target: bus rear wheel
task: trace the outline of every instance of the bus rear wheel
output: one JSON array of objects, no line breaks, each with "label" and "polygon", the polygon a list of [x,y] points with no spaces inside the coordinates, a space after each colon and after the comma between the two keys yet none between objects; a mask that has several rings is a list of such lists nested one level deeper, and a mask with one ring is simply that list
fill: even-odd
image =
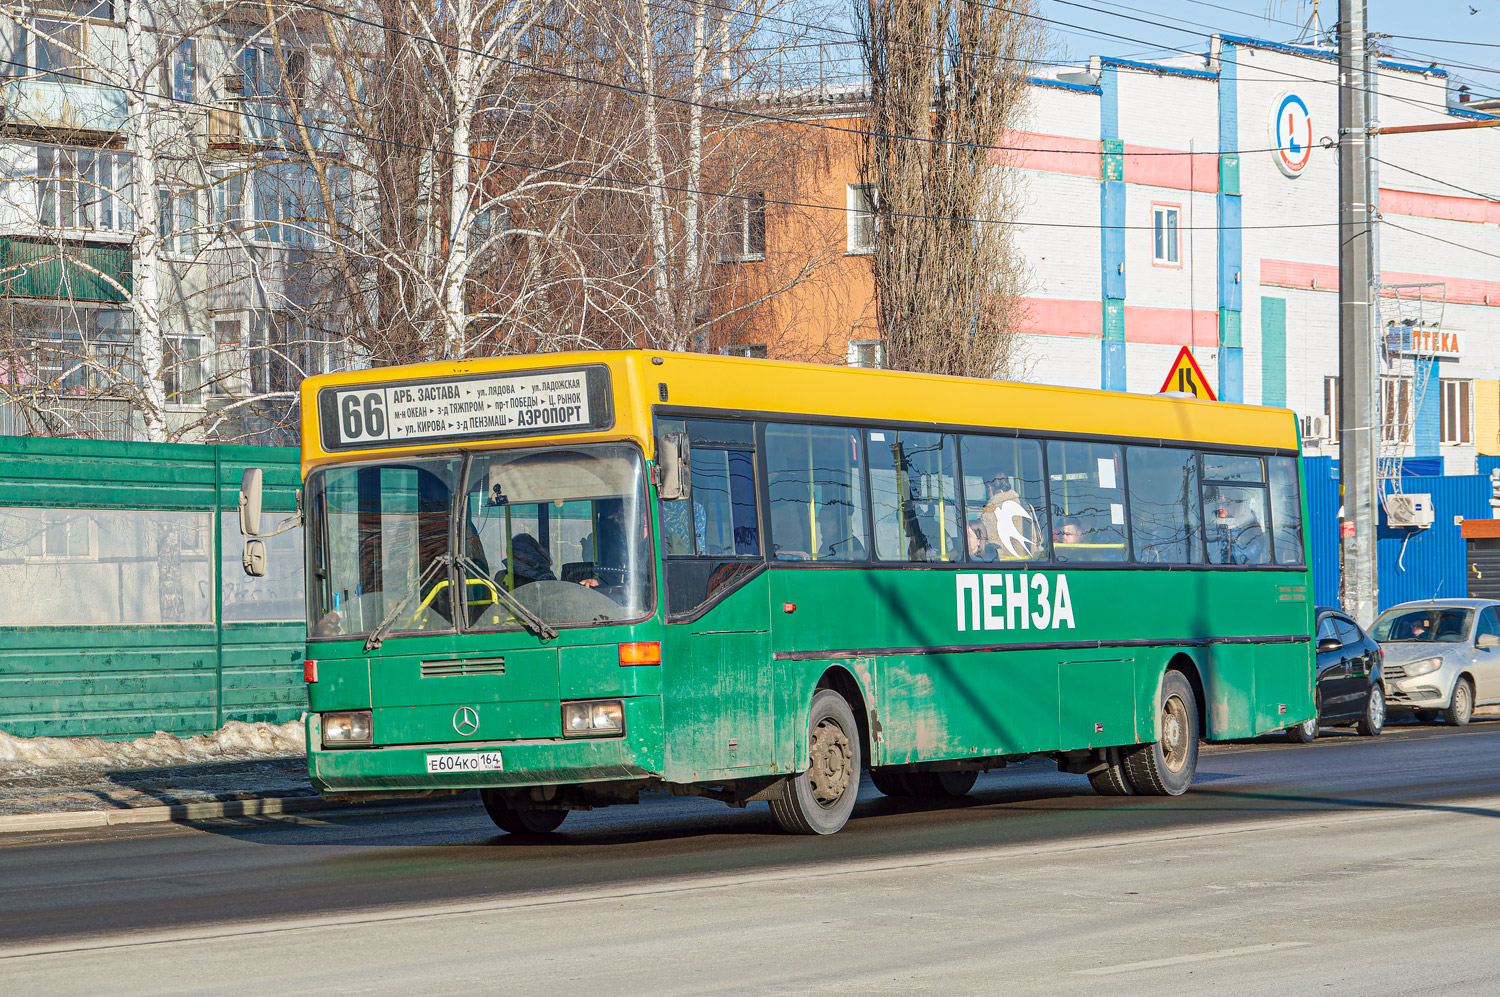
[{"label": "bus rear wheel", "polygon": [[1131,783],[1142,795],[1179,796],[1188,789],[1195,773],[1198,753],[1199,720],[1196,699],[1187,680],[1179,671],[1169,671],[1164,674],[1157,710],[1158,741],[1132,748],[1125,758],[1125,768]]},{"label": "bus rear wheel", "polygon": [[1105,763],[1101,768],[1090,773],[1088,777],[1092,787],[1100,796],[1117,796],[1136,795],[1136,790],[1128,776],[1120,749],[1115,747],[1105,748]]},{"label": "bus rear wheel", "polygon": [[505,832],[515,834],[545,834],[555,831],[567,817],[568,810],[536,809],[513,806],[511,795],[500,789],[481,789],[480,796],[486,811],[497,826]]},{"label": "bus rear wheel", "polygon": [[909,778],[916,795],[937,798],[953,798],[967,796],[976,782],[978,773],[961,771],[914,772]]},{"label": "bus rear wheel", "polygon": [[900,767],[888,767],[872,768],[870,774],[872,783],[879,792],[888,797],[901,797],[918,795],[911,782],[909,773]]},{"label": "bus rear wheel", "polygon": [[857,724],[848,703],[835,691],[824,689],[814,694],[809,715],[808,767],[787,781],[782,797],[769,801],[773,817],[784,831],[797,834],[833,834],[843,827],[851,814],[858,791],[862,754]]}]

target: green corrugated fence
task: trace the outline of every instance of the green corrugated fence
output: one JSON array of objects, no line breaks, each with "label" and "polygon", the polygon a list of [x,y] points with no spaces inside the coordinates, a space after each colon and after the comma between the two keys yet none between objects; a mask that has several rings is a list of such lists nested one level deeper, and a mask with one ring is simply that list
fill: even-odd
[{"label": "green corrugated fence", "polygon": [[133,737],[161,730],[182,734],[210,731],[231,720],[281,722],[297,719],[307,706],[301,671],[305,637],[300,528],[270,540],[270,576],[251,580],[241,570],[237,503],[240,474],[250,465],[265,468],[267,521],[294,512],[299,473],[296,449],[107,442],[0,436],[0,729],[12,735]]}]

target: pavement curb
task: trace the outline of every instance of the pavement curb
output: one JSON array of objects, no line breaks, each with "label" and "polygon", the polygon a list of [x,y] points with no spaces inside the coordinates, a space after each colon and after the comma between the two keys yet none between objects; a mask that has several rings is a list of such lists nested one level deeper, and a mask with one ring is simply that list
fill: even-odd
[{"label": "pavement curb", "polygon": [[166,806],[151,806],[110,810],[64,811],[0,816],[0,833],[24,831],[45,831],[112,826],[139,825],[232,817],[270,816],[316,810],[345,809],[347,804],[331,802],[320,797],[268,797],[244,800],[212,801]]}]

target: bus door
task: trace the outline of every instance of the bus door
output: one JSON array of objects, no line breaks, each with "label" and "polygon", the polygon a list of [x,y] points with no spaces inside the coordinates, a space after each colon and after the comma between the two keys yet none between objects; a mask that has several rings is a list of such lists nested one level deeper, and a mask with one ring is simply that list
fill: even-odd
[{"label": "bus door", "polygon": [[668,622],[663,639],[663,705],[669,767],[686,769],[681,777],[700,781],[769,768],[774,760],[768,593],[758,513],[754,424],[722,420],[660,420],[657,437],[680,433],[688,444],[690,475],[686,496],[660,502],[664,586]]}]

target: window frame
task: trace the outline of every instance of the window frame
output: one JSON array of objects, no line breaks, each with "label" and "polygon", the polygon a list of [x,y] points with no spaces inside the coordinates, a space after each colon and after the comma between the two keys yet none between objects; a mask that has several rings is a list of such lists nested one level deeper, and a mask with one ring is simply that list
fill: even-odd
[{"label": "window frame", "polygon": [[[865,183],[846,184],[846,255],[872,255],[876,250],[879,234],[878,195],[875,184]],[[863,232],[862,220],[868,218],[869,238],[867,243],[856,239],[857,233]]]},{"label": "window frame", "polygon": [[[1179,270],[1183,268],[1181,226],[1182,203],[1152,201],[1151,205],[1152,213],[1152,258],[1154,267]],[[1158,244],[1162,239],[1164,228],[1163,223],[1169,215],[1171,219],[1170,231],[1171,245],[1165,247],[1168,251],[1166,255],[1159,255]]]},{"label": "window frame", "polygon": [[[766,259],[766,202],[763,191],[752,194],[727,196],[727,223],[719,241],[716,262],[725,263],[762,261]],[[755,236],[759,235],[757,247]]]},{"label": "window frame", "polygon": [[[1302,550],[1296,551],[1298,560],[1287,564],[1276,560],[1275,507],[1271,498],[1270,459],[1280,457],[1301,460],[1301,453],[1287,448],[1245,447],[1186,440],[1023,431],[1001,432],[992,427],[951,424],[924,424],[871,419],[823,417],[801,413],[747,412],[756,425],[759,519],[765,567],[778,569],[817,570],[857,567],[969,571],[982,564],[989,571],[1096,571],[1257,571],[1309,573],[1312,567],[1302,561]],[[866,534],[869,538],[865,560],[776,560],[771,554],[774,538],[769,520],[769,502],[764,429],[768,423],[832,427],[857,432],[865,439],[870,429],[930,432],[954,436],[958,443],[965,436],[1031,440],[1040,444],[1045,501],[1051,502],[1048,442],[1100,443],[1121,448],[1120,488],[1125,501],[1126,560],[1106,562],[1059,562],[1054,559],[1050,534],[1044,558],[994,562],[971,559],[965,543],[959,560],[918,562],[877,560],[874,549],[874,512],[869,456],[865,454],[862,482]],[[1203,559],[1201,563],[1154,563],[1134,560],[1128,448],[1135,447],[1195,451],[1200,494],[1208,483],[1259,488],[1265,497],[1265,515],[1261,524],[1266,537],[1267,559],[1253,564],[1219,564],[1208,561],[1208,526],[1200,511],[1199,538]],[[1261,461],[1261,482],[1206,480],[1203,462],[1205,454],[1245,457]],[[721,419],[737,417],[723,410],[654,406],[653,419]],[[954,455],[960,483],[965,473],[961,444]],[[1296,500],[1305,513],[1302,481],[1299,471]],[[961,492],[955,496],[963,515]],[[1302,526],[1305,545],[1307,526],[1305,516]]]},{"label": "window frame", "polygon": [[[1474,402],[1473,381],[1469,378],[1439,378],[1440,396],[1440,444],[1452,446],[1467,446],[1473,444],[1473,406]],[[1450,401],[1450,394],[1459,396]],[[1454,424],[1450,433],[1450,420]]]}]

